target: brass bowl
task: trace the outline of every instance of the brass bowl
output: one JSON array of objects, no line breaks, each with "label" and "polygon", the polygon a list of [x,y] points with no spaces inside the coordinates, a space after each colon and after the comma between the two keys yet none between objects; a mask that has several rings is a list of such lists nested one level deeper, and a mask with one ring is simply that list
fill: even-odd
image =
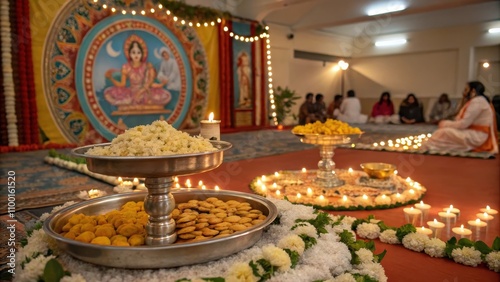
[{"label": "brass bowl", "polygon": [[392,164],[384,163],[363,163],[359,165],[369,176],[369,177],[377,179],[385,179],[389,178],[393,174],[396,169],[396,166]]}]

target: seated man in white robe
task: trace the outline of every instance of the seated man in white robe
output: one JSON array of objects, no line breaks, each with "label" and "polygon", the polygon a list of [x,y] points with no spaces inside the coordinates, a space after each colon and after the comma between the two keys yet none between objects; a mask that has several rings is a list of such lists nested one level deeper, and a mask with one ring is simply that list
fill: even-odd
[{"label": "seated man in white robe", "polygon": [[368,119],[368,115],[361,114],[361,104],[359,100],[355,95],[354,89],[347,92],[347,97],[343,100],[340,106],[340,113],[338,113],[337,118],[341,121],[348,123],[366,123]]},{"label": "seated man in white robe", "polygon": [[179,68],[176,61],[172,57],[170,53],[166,47],[162,47],[160,50],[160,53],[163,59],[158,70],[157,78],[164,87],[166,85],[166,89],[180,91],[181,87],[181,81]]},{"label": "seated man in white robe", "polygon": [[430,139],[422,145],[423,149],[451,151],[469,151],[498,153],[498,145],[496,137],[496,120],[494,112],[488,98],[484,94],[484,85],[480,82],[474,81],[466,84],[463,95],[467,101],[461,109],[454,121],[444,120],[439,123],[439,129],[435,131]]}]

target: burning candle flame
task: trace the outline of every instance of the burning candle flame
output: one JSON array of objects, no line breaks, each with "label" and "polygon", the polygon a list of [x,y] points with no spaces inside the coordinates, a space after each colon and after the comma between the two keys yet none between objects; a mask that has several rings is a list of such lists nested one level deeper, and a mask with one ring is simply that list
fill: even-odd
[{"label": "burning candle flame", "polygon": [[214,119],[214,114],[212,111],[209,115],[208,119],[211,123]]}]

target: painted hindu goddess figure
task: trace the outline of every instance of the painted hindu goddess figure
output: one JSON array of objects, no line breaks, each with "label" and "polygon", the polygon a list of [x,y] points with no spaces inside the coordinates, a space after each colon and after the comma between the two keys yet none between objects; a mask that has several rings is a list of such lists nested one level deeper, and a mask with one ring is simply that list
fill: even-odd
[{"label": "painted hindu goddess figure", "polygon": [[113,74],[119,70],[111,69],[106,72],[106,77],[114,84],[104,90],[104,97],[111,104],[119,107],[129,105],[152,105],[165,106],[171,99],[171,95],[169,91],[163,88],[161,84],[154,83],[156,72],[152,64],[147,61],[148,51],[147,46],[143,39],[136,35],[132,35],[125,40],[123,51],[128,62],[121,67],[121,77],[119,81],[113,77]]},{"label": "painted hindu goddess figure", "polygon": [[239,55],[237,59],[237,73],[239,85],[239,107],[246,108],[251,107],[252,102],[250,95],[251,94],[250,83],[251,70],[250,65],[250,58],[246,52],[242,51]]}]

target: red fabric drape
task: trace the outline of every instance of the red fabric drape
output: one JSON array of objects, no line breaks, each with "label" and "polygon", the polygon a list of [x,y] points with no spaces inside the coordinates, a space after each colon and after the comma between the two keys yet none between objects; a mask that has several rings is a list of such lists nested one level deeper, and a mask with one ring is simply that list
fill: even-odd
[{"label": "red fabric drape", "polygon": [[[18,26],[17,17],[19,13],[19,3],[14,0],[9,0],[9,10],[11,49],[10,51],[11,57],[12,77],[14,85],[15,101],[15,111],[17,122],[16,124],[17,128],[18,144],[25,144],[25,132],[30,130],[28,128],[24,128],[23,123],[26,120],[23,114],[23,110],[24,104],[26,100],[23,94],[20,90],[20,86],[21,82],[19,75],[22,68],[19,65],[20,50],[19,49],[19,40],[23,38],[18,37]],[[11,134],[13,132],[8,132]]]},{"label": "red fabric drape", "polygon": [[[29,14],[29,0],[10,0],[10,9],[11,46],[11,53],[13,76],[15,96],[15,103],[17,123],[17,132],[19,145],[40,145],[37,115],[36,98],[34,83],[31,43],[30,25]],[[2,145],[8,145],[8,141],[2,139]],[[6,119],[1,122],[7,124]],[[5,101],[4,94],[1,99]]]},{"label": "red fabric drape", "polygon": [[219,42],[220,78],[220,106],[221,128],[231,128],[234,124],[232,112],[233,98],[232,92],[233,86],[232,53],[232,37],[230,37],[228,33],[223,30],[224,26],[227,26],[231,31],[232,27],[232,23],[229,21],[224,21],[219,26]]},{"label": "red fabric drape", "polygon": [[[8,138],[7,123],[5,107],[5,101],[4,86],[3,71],[0,71],[0,146],[4,146],[8,145]],[[2,57],[0,54],[0,66],[2,66]]]},{"label": "red fabric drape", "polygon": [[23,6],[23,17],[22,24],[23,22],[22,32],[24,40],[23,43],[25,50],[26,68],[26,84],[28,96],[29,112],[30,116],[29,123],[30,129],[29,144],[40,144],[38,121],[35,86],[33,65],[31,44],[32,44],[31,36],[30,23],[29,19],[30,11],[29,0],[22,0]]}]

